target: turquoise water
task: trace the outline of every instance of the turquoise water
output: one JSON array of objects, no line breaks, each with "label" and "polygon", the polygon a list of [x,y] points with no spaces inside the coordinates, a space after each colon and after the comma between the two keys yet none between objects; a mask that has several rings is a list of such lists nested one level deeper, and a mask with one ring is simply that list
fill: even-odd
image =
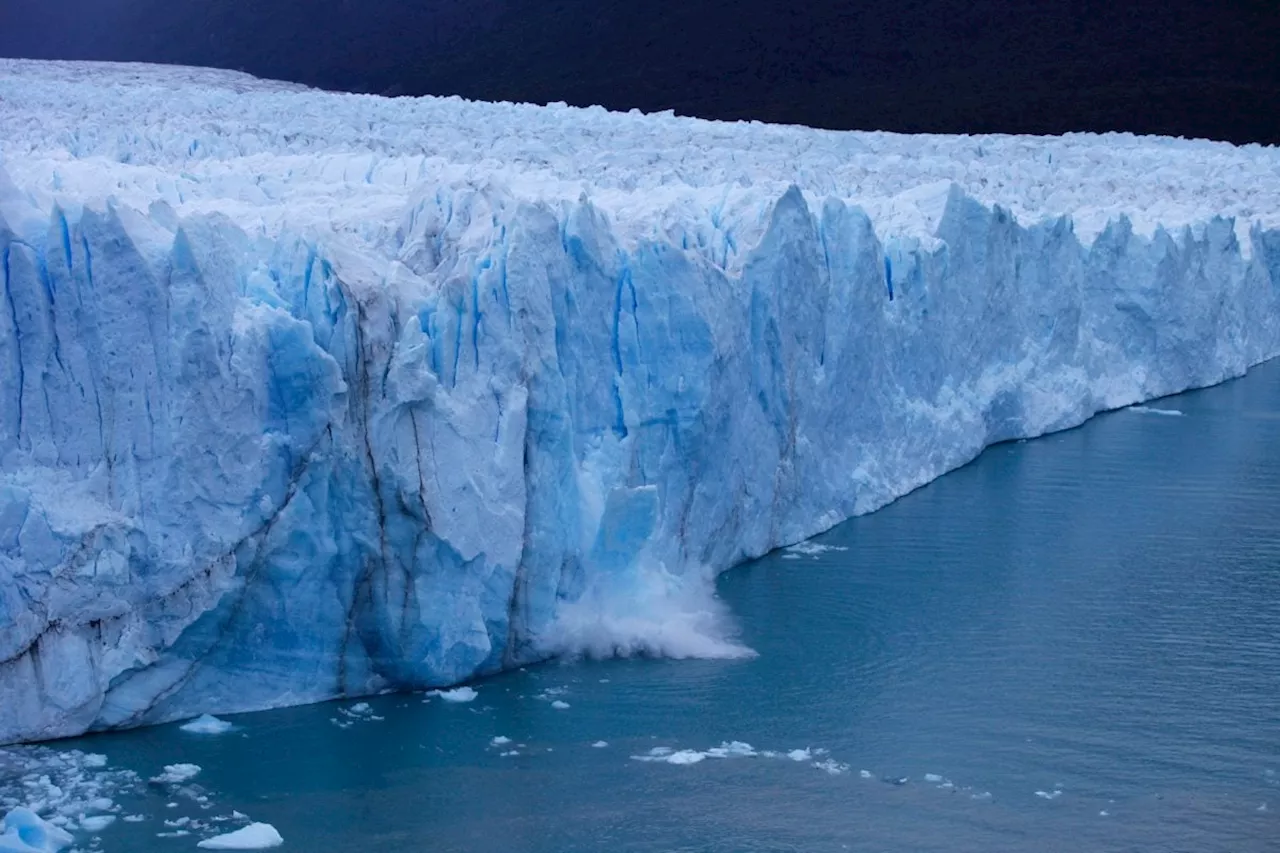
[{"label": "turquoise water", "polygon": [[[1280,851],[1280,362],[1237,382],[1151,404],[1183,415],[1120,410],[1062,435],[992,448],[977,461],[876,514],[846,523],[816,540],[833,551],[775,554],[724,574],[718,588],[757,658],[746,661],[620,661],[546,665],[483,682],[471,703],[391,695],[369,700],[370,712],[348,716],[349,702],[239,716],[230,734],[198,737],[171,726],[68,742],[57,748],[92,750],[146,777],[177,761],[200,764],[199,791],[146,784],[116,800],[145,821],[111,825],[100,836],[110,851],[189,850],[200,835],[161,839],[165,821],[239,810],[279,828],[288,849],[307,851],[1059,851]],[[734,739],[761,751],[826,750],[808,756],[710,758],[683,765],[633,759],[661,747],[702,751]]]}]

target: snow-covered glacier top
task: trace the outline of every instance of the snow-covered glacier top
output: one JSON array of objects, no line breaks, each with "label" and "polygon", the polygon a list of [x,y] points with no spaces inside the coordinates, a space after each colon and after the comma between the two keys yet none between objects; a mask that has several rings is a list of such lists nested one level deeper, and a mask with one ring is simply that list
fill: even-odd
[{"label": "snow-covered glacier top", "polygon": [[615,225],[640,238],[690,226],[690,212],[713,211],[722,228],[734,220],[748,233],[759,229],[757,198],[777,197],[793,183],[811,198],[837,197],[869,212],[880,236],[932,237],[951,183],[981,203],[1002,205],[1025,224],[1069,214],[1079,237],[1089,243],[1111,219],[1127,214],[1139,234],[1201,222],[1216,215],[1235,218],[1246,243],[1249,225],[1280,222],[1280,151],[1273,148],[1121,134],[1076,134],[1060,137],[906,135],[876,132],[842,132],[566,107],[474,102],[453,98],[397,99],[316,91],[227,71],[129,64],[47,63],[0,59],[0,95],[6,112],[0,131],[0,155],[25,162],[31,184],[51,194],[69,184],[88,197],[168,202],[181,211],[216,209],[268,228],[312,226],[379,237],[369,218],[396,208],[422,183],[502,183],[519,198],[577,200],[583,191],[615,215]]},{"label": "snow-covered glacier top", "polygon": [[972,458],[989,444],[1076,425],[1096,412],[1231,378],[1280,351],[1280,152],[1268,148],[1116,135],[953,137],[831,132],[578,109],[332,94],[201,69],[0,61],[0,715],[0,743],[399,689],[439,688],[555,654],[743,655],[710,592],[713,573],[881,506]]}]

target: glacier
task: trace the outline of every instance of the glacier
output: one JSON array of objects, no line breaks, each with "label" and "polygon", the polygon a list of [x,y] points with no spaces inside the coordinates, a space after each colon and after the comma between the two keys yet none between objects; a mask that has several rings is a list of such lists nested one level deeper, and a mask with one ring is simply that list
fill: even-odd
[{"label": "glacier", "polygon": [[1222,381],[1280,353],[1280,150],[1122,135],[940,137],[834,132],[567,108],[331,94],[220,71],[152,66],[0,61],[0,744],[396,690],[442,688],[559,654],[743,655],[711,592],[714,573],[877,508],[972,459],[988,444],[1073,427],[1099,412]]}]

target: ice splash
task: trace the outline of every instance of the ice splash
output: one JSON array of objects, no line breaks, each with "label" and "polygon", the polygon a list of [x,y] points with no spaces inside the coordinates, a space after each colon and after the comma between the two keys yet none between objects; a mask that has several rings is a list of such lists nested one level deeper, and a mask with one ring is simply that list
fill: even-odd
[{"label": "ice splash", "polygon": [[1128,411],[1139,414],[1145,414],[1170,417],[1185,417],[1185,413],[1180,410],[1159,408],[1142,405],[1135,405],[1128,407]]},{"label": "ice splash", "polygon": [[683,659],[744,659],[756,657],[756,652],[734,639],[738,630],[726,605],[715,596],[711,572],[697,570],[682,578],[669,573],[661,563],[649,561],[624,583],[595,584],[575,602],[564,603],[541,646],[555,656],[603,658],[641,656]]},{"label": "ice splash", "polygon": [[179,727],[184,732],[206,735],[214,735],[223,734],[231,731],[233,727],[231,723],[208,714],[204,714]]},{"label": "ice splash", "polygon": [[827,553],[842,552],[849,550],[847,546],[826,545],[811,541],[804,541],[784,548],[784,559],[797,559],[802,556],[807,556],[816,559]]},{"label": "ice splash", "polygon": [[479,695],[477,690],[469,686],[464,686],[448,690],[437,690],[429,691],[427,697],[437,697],[446,703],[457,704],[468,703],[474,701]]}]

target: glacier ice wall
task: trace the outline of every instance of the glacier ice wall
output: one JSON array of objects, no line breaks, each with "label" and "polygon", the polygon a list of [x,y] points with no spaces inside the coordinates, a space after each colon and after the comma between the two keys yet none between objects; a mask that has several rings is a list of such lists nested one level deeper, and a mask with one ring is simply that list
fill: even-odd
[{"label": "glacier ice wall", "polygon": [[[0,743],[396,689],[446,685],[559,652],[641,650],[670,654],[731,654],[742,651],[715,633],[711,573],[872,510],[971,459],[990,443],[1074,426],[1096,412],[1227,379],[1280,352],[1280,229],[1223,218],[1141,232],[1122,214],[1083,239],[1066,215],[1027,221],[950,183],[926,190],[927,229],[886,228],[851,195],[776,184],[662,200],[661,227],[650,227],[654,188],[553,190],[470,171],[409,180],[396,204],[362,206],[349,229],[315,227],[344,213],[245,217],[271,190],[262,182],[204,175],[200,199],[174,198],[181,168],[103,157],[97,141],[55,139],[53,158],[11,133],[0,154],[0,696]],[[104,169],[121,179],[104,191],[93,183]],[[329,168],[299,157],[286,168]]]}]

